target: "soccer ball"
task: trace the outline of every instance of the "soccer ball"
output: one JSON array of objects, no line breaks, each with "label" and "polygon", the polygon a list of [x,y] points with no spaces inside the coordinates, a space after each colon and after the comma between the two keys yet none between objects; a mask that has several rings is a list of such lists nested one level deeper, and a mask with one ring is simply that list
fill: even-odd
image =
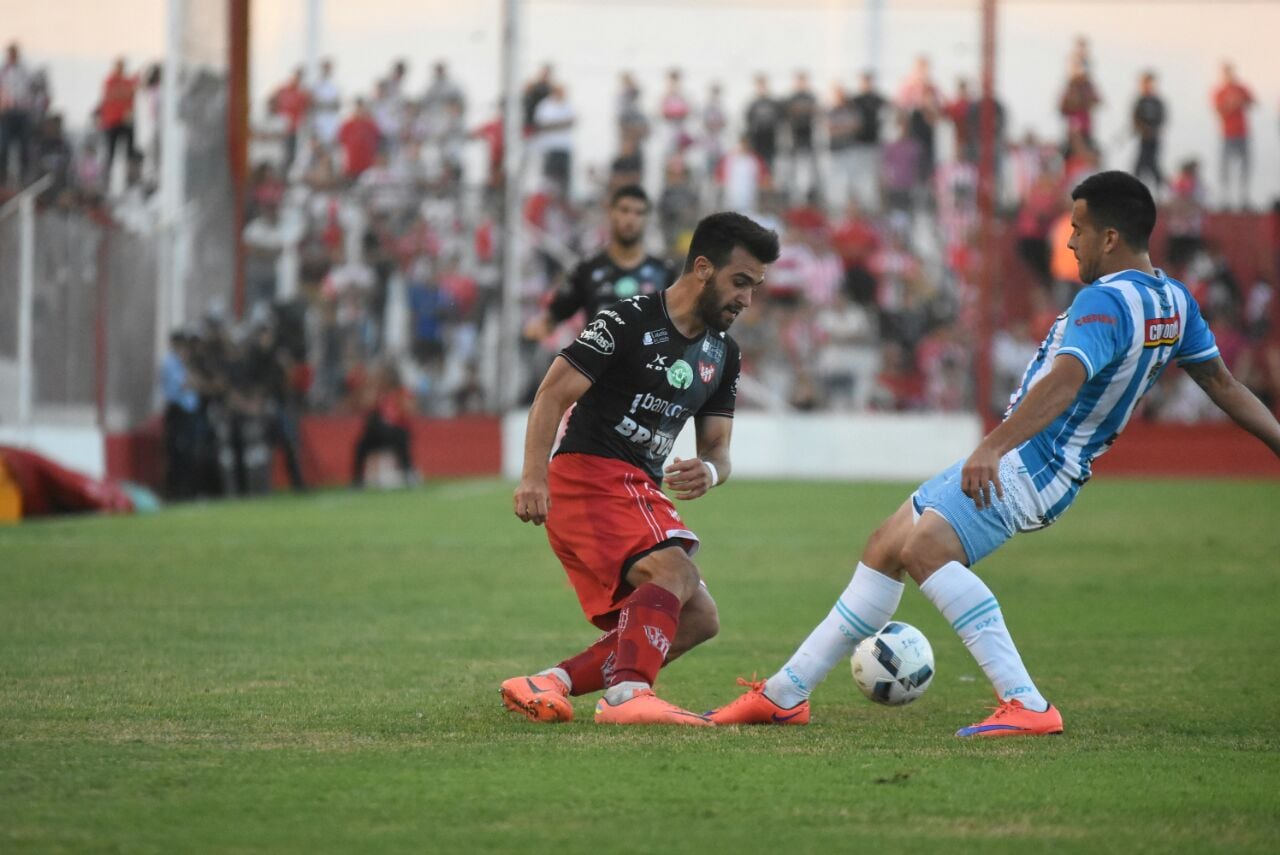
[{"label": "soccer ball", "polygon": [[859,643],[851,658],[853,677],[860,690],[871,700],[881,704],[895,706],[910,703],[925,693],[934,675],[934,655],[927,639],[916,627],[900,622],[889,622],[877,633]]}]

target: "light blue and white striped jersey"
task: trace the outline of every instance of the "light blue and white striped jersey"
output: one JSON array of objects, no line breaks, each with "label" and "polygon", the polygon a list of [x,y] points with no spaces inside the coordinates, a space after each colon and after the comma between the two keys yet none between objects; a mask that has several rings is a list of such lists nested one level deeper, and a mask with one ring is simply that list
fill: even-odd
[{"label": "light blue and white striped jersey", "polygon": [[1045,523],[1051,522],[1065,511],[1082,485],[1090,478],[1092,460],[1106,451],[1125,426],[1142,396],[1152,387],[1168,363],[1189,364],[1210,360],[1219,354],[1214,337],[1186,286],[1157,270],[1155,277],[1130,269],[1104,276],[1079,292],[1068,311],[1056,319],[1027,370],[1020,388],[1013,394],[1006,417],[1014,411],[1029,390],[1049,372],[1058,354],[1070,354],[1083,364],[1088,375],[1075,400],[1057,419],[1017,449],[1046,511]]}]

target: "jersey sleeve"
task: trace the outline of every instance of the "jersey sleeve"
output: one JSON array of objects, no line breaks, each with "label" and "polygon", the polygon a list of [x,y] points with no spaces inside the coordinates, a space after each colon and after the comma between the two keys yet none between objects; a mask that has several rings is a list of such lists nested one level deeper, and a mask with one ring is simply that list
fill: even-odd
[{"label": "jersey sleeve", "polygon": [[1219,351],[1215,337],[1202,315],[1197,302],[1188,294],[1187,298],[1188,308],[1181,341],[1177,353],[1174,358],[1177,364],[1184,365],[1204,362],[1219,356]]},{"label": "jersey sleeve", "polygon": [[1058,354],[1071,354],[1084,365],[1089,379],[1120,355],[1127,351],[1132,335],[1132,322],[1126,307],[1119,298],[1105,288],[1091,285],[1078,293],[1068,312],[1064,336]]},{"label": "jersey sleeve", "polygon": [[554,323],[559,323],[571,317],[585,305],[585,296],[587,289],[587,280],[589,276],[589,265],[585,262],[579,262],[569,273],[562,284],[554,293],[547,309]]},{"label": "jersey sleeve", "polygon": [[601,310],[584,328],[577,338],[560,352],[561,356],[580,372],[595,383],[621,358],[620,354],[633,347],[640,321],[634,311],[627,311],[626,303]]},{"label": "jersey sleeve", "polygon": [[696,414],[697,417],[710,416],[733,417],[736,405],[736,396],[740,370],[740,350],[731,339],[729,349],[726,356],[720,384]]}]

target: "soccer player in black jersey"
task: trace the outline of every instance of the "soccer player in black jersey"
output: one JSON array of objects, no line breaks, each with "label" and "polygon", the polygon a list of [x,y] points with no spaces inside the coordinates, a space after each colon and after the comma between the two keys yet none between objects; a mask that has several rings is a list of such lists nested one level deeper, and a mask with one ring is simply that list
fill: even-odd
[{"label": "soccer player in black jersey", "polygon": [[[718,213],[703,219],[696,227],[682,275],[668,291],[626,299],[600,311],[551,365],[529,411],[522,479],[514,494],[514,513],[523,521],[546,525],[549,540],[577,592],[585,616],[606,634],[584,651],[536,675],[510,678],[500,688],[505,705],[535,721],[568,721],[574,716],[568,696],[607,691],[596,707],[595,720],[602,723],[708,725],[709,720],[655,697],[651,688],[660,667],[718,632],[718,611],[691,557],[699,543],[660,486],[665,483],[679,500],[698,498],[730,475],[729,447],[739,368],[739,348],[727,333],[737,316],[749,306],[778,250],[778,236],[738,213]],[[693,416],[698,457],[665,464],[679,430]],[[551,449],[563,413],[576,403],[554,457]]]},{"label": "soccer player in black jersey", "polygon": [[608,216],[610,237],[607,246],[597,254],[578,263],[568,275],[561,287],[555,291],[545,311],[526,325],[525,337],[532,340],[544,339],[555,326],[582,310],[589,320],[601,309],[626,298],[665,290],[675,280],[675,273],[669,262],[645,252],[643,240],[651,207],[650,200],[642,187],[632,184],[619,187],[611,196]]}]

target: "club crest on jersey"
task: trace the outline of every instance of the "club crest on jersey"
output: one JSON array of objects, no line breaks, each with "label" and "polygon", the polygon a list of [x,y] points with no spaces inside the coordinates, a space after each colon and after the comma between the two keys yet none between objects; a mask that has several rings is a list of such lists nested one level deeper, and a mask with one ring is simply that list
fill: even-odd
[{"label": "club crest on jersey", "polygon": [[1146,321],[1146,336],[1144,347],[1154,347],[1177,344],[1181,325],[1179,316],[1150,319]]},{"label": "club crest on jersey", "polygon": [[587,347],[603,355],[612,355],[615,349],[615,343],[611,333],[607,327],[605,320],[598,318],[590,323],[579,335],[578,340]]},{"label": "club crest on jersey", "polygon": [[668,341],[668,331],[664,328],[645,332],[643,336],[643,344],[647,346],[650,345],[662,344]]},{"label": "club crest on jersey", "polygon": [[665,658],[669,651],[670,647],[670,642],[661,628],[645,624],[644,628],[647,638],[651,646],[658,650]]},{"label": "club crest on jersey", "polygon": [[687,362],[682,359],[676,361],[671,367],[667,369],[667,379],[669,384],[673,387],[680,390],[688,389],[692,383],[693,377],[693,369]]},{"label": "club crest on jersey", "polygon": [[716,372],[716,365],[699,360],[698,363],[698,373],[704,384],[710,384],[714,379]]}]

